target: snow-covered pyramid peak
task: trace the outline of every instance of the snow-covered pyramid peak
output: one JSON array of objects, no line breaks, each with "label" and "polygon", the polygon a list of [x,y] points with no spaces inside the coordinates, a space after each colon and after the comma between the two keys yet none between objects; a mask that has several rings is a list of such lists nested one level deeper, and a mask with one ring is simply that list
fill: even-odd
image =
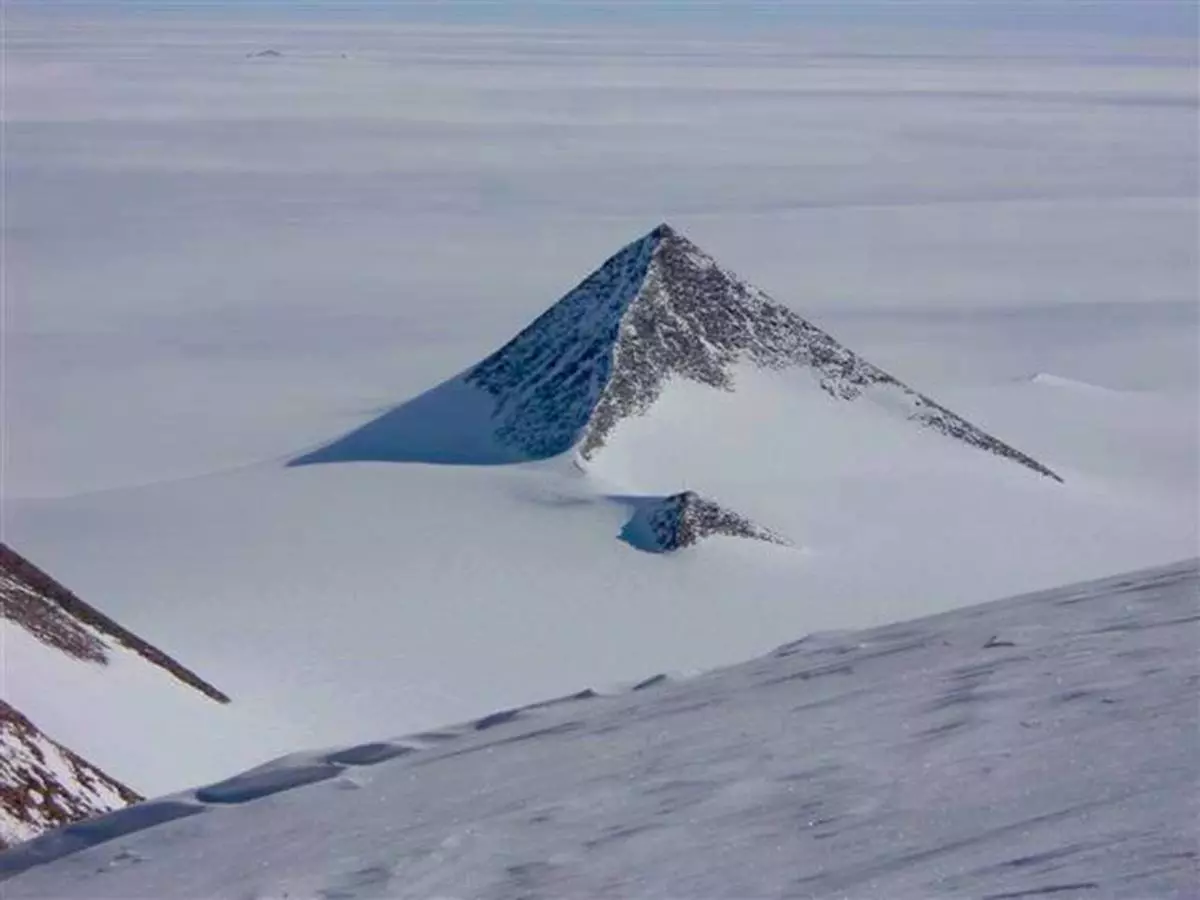
[{"label": "snow-covered pyramid peak", "polygon": [[575,448],[584,462],[596,456],[622,421],[648,413],[671,380],[686,380],[729,392],[737,389],[735,368],[746,364],[761,370],[808,369],[822,390],[837,400],[852,401],[879,389],[889,391],[888,407],[902,406],[907,419],[1056,479],[1051,469],[987,433],[848,350],[824,331],[737,277],[667,224],[662,224],[615,254],[504,346],[466,372],[325,447],[295,461],[301,463],[367,459],[467,463],[494,463],[546,458]]}]

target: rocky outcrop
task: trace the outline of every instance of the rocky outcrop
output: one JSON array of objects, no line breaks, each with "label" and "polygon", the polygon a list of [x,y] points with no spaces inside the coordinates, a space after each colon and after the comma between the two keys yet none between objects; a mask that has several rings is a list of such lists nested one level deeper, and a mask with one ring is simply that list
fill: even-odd
[{"label": "rocky outcrop", "polygon": [[122,808],[141,799],[136,793],[45,735],[28,719],[5,702],[0,701],[0,850],[54,828]]},{"label": "rocky outcrop", "polygon": [[644,550],[661,553],[670,552],[694,545],[702,539],[716,535],[746,538],[787,546],[789,542],[780,535],[721,505],[692,491],[685,492],[651,500],[643,499],[636,503],[634,515],[624,528],[623,537],[630,544]]}]

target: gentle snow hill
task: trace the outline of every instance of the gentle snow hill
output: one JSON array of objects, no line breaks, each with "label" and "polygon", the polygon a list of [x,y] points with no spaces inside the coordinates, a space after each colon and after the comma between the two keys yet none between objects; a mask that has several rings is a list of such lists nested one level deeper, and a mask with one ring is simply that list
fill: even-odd
[{"label": "gentle snow hill", "polygon": [[130,897],[183,898],[552,897],[794,897],[1165,898],[1194,896],[1200,834],[1200,712],[1194,700],[1200,680],[1200,562],[1191,561],[863,631],[813,634],[748,663],[680,682],[652,678],[622,695],[579,694],[419,735],[287,757],[245,774],[53,833],[0,856],[5,898]]},{"label": "gentle snow hill", "polygon": [[[120,621],[169,645],[238,699],[221,728],[158,731],[158,758],[137,771],[132,787],[159,794],[219,777],[298,747],[373,738],[381,721],[411,731],[526,702],[553,690],[626,681],[650,669],[691,670],[726,664],[764,652],[783,635],[870,625],[1181,558],[1197,547],[1195,438],[1187,418],[1160,414],[1181,404],[1134,396],[1109,398],[1004,381],[1001,391],[938,387],[936,404],[846,348],[798,314],[745,285],[671,230],[660,227],[621,251],[513,340],[476,366],[304,457],[293,452],[196,477],[60,497],[14,499],[5,506],[9,533]],[[71,747],[126,781],[118,762],[146,752],[143,711],[106,711],[110,725]],[[336,434],[367,418],[365,397],[349,408],[313,401],[309,434]],[[33,681],[14,704],[43,725]],[[402,327],[395,334],[397,358],[413,351],[414,336]],[[222,408],[197,404],[198,422],[224,422]],[[280,394],[304,394],[302,379]]]}]

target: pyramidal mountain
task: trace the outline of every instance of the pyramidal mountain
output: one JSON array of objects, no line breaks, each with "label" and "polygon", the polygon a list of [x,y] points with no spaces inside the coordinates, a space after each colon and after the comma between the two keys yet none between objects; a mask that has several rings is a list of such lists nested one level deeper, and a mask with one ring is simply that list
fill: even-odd
[{"label": "pyramidal mountain", "polygon": [[686,381],[727,393],[739,391],[739,372],[805,370],[828,397],[847,403],[872,399],[914,425],[1010,461],[1049,478],[1062,481],[1050,468],[978,427],[854,353],[795,312],[738,278],[668,225],[662,224],[615,254],[509,342],[474,367],[325,446],[293,460],[293,464],[363,460],[472,464],[495,464],[543,459],[574,450],[581,466],[596,459],[625,422],[652,413],[670,382]]}]

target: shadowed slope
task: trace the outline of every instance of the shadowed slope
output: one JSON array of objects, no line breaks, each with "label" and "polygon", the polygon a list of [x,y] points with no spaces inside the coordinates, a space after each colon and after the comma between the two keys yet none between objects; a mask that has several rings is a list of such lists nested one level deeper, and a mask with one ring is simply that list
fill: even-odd
[{"label": "shadowed slope", "polygon": [[617,253],[508,343],[474,367],[390,411],[324,447],[293,460],[292,465],[327,462],[382,461],[491,465],[546,458],[568,451],[582,436],[607,384],[622,317],[641,288],[658,239],[658,229]]},{"label": "shadowed slope", "polygon": [[499,465],[525,461],[529,456],[497,439],[492,418],[494,407],[489,397],[467,383],[461,374],[398,406],[331,443],[290,461],[288,466],[359,461],[404,462],[450,465]]}]

